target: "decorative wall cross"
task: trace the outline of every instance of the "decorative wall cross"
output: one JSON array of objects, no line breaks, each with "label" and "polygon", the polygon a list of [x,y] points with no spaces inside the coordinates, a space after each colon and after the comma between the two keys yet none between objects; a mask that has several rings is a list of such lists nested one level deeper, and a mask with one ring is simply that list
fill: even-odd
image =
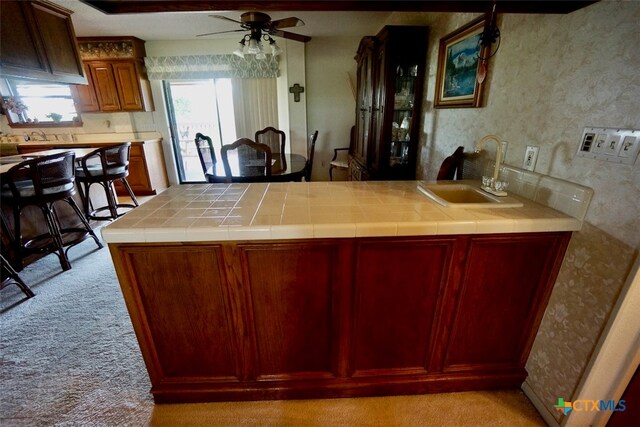
[{"label": "decorative wall cross", "polygon": [[293,85],[293,86],[289,88],[289,92],[294,94],[294,102],[300,102],[300,93],[304,93],[304,87],[301,86],[297,83]]}]

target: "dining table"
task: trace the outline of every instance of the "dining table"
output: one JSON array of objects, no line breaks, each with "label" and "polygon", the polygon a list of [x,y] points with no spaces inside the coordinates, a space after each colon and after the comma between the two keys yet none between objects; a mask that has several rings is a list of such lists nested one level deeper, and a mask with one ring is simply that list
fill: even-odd
[{"label": "dining table", "polygon": [[274,182],[301,181],[305,173],[306,163],[306,159],[303,155],[289,153],[279,154],[274,154],[272,159],[271,176],[266,175],[263,161],[253,159],[251,160],[239,157],[236,152],[230,152],[228,156],[228,160],[232,175],[230,181],[226,176],[223,162],[219,160],[210,167],[205,174],[206,181],[212,183],[239,182]]}]

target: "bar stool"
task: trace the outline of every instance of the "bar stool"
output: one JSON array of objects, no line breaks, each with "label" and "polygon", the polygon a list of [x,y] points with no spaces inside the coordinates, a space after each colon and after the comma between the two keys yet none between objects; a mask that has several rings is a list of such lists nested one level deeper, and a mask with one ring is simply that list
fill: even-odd
[{"label": "bar stool", "polygon": [[[99,148],[84,156],[76,168],[76,180],[80,183],[79,187],[85,210],[85,216],[89,219],[101,221],[115,219],[125,214],[117,212],[119,208],[136,208],[139,204],[126,178],[129,173],[129,163],[131,144],[127,142],[119,145]],[[93,184],[98,184],[103,187],[107,200],[107,205],[102,207],[94,208],[90,198],[90,189]],[[116,180],[121,182],[132,200],[133,204],[118,203],[113,185]],[[104,211],[108,211],[109,215],[97,215]]]},{"label": "bar stool", "polygon": [[[58,257],[63,270],[69,270],[71,265],[67,257],[68,250],[89,236],[93,238],[99,249],[103,246],[74,200],[75,188],[74,168],[75,152],[64,152],[59,154],[38,157],[20,163],[10,168],[2,178],[2,199],[10,203],[13,208],[14,226],[14,235],[12,241],[16,257],[16,268],[21,271],[25,256],[32,253],[42,253],[46,254],[55,253]],[[45,220],[48,231],[24,242],[21,227],[21,214],[24,208],[31,205],[39,207]],[[81,221],[83,227],[74,227],[62,228],[54,206],[56,201],[64,201],[71,207]]]},{"label": "bar stool", "polygon": [[1,268],[1,275],[2,281],[0,287],[0,289],[4,288],[7,285],[13,283],[17,285],[20,289],[26,296],[28,299],[36,295],[34,293],[13,268],[6,258],[0,254]]}]

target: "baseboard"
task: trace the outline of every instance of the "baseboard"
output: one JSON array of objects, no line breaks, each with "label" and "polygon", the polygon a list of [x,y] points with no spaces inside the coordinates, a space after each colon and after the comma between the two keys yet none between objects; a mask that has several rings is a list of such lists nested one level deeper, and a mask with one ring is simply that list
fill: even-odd
[{"label": "baseboard", "polygon": [[542,401],[534,391],[528,384],[525,379],[521,387],[524,393],[531,402],[542,417],[549,427],[560,427],[560,423],[554,418]]}]

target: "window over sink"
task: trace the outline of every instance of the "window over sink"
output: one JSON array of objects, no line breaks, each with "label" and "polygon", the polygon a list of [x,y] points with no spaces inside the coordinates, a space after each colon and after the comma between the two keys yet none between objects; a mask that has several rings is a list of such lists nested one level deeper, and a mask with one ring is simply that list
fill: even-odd
[{"label": "window over sink", "polygon": [[2,96],[2,113],[6,115],[10,126],[15,128],[24,127],[69,127],[82,125],[80,116],[76,109],[70,86],[65,84],[13,79],[0,80],[0,92]]}]

